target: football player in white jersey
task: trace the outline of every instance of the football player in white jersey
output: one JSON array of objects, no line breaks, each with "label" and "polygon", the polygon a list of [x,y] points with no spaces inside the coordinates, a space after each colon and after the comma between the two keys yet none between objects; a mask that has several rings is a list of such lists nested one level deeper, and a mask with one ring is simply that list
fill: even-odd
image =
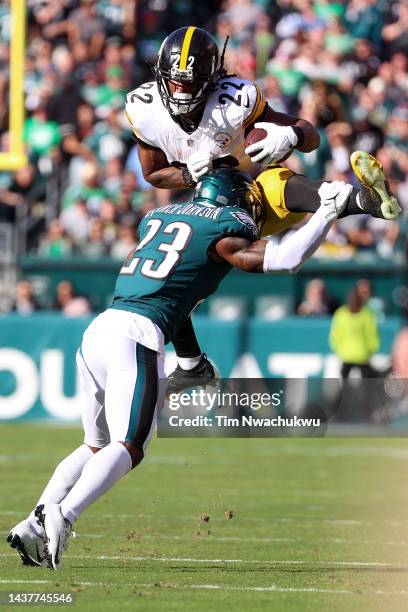
[{"label": "football player in white jersey", "polygon": [[[277,233],[301,221],[308,212],[315,212],[321,204],[319,190],[324,181],[312,181],[279,165],[296,149],[303,152],[311,152],[319,146],[319,135],[313,126],[303,119],[276,112],[268,106],[257,84],[226,73],[223,63],[225,48],[221,54],[213,37],[204,30],[191,26],[177,29],[164,40],[154,67],[155,81],[143,84],[127,95],[126,112],[137,140],[139,156],[145,179],[158,188],[182,189],[195,186],[198,180],[212,168],[227,166],[241,169],[255,177],[264,197],[265,221],[261,232],[263,236]],[[375,158],[364,152],[355,152],[351,159],[352,168],[361,186],[360,190],[352,189],[343,216],[365,212],[379,217],[393,219],[401,212],[396,199],[390,192],[381,165]],[[212,376],[212,367],[200,350],[189,319],[174,342],[178,359],[178,367],[170,379],[174,384],[190,371],[195,378]],[[245,147],[245,137],[254,127],[265,129],[266,138]],[[335,196],[340,183],[333,184],[329,187]],[[177,391],[177,385],[170,390]]]},{"label": "football player in white jersey", "polygon": [[[221,165],[239,168],[254,177],[262,170],[262,165],[255,163],[259,159],[263,165],[281,159],[295,147],[304,152],[313,151],[319,144],[319,134],[309,122],[278,113],[269,108],[257,84],[226,74],[216,42],[208,32],[196,27],[179,28],[163,41],[154,70],[157,80],[143,84],[128,94],[126,104],[126,112],[137,139],[139,155],[145,178],[156,187],[181,189],[194,186],[200,176],[210,169]],[[260,151],[254,161],[245,151],[245,134],[258,120],[273,124],[273,133],[268,138],[274,141],[274,150],[269,152],[266,160]]]}]

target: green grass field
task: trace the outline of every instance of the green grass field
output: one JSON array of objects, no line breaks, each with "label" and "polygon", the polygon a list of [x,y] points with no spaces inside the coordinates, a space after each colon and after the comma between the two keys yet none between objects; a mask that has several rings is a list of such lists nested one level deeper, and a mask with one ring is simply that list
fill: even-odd
[{"label": "green grass field", "polygon": [[357,439],[190,439],[154,440],[144,463],[87,511],[76,524],[77,538],[70,541],[61,572],[22,567],[16,553],[4,541],[9,529],[29,512],[57,461],[81,442],[81,429],[45,426],[1,425],[0,558],[0,591],[44,592],[67,591],[76,592],[75,610],[207,611],[238,610],[314,611],[400,611],[408,609],[408,554],[407,487],[408,443],[404,439]]}]

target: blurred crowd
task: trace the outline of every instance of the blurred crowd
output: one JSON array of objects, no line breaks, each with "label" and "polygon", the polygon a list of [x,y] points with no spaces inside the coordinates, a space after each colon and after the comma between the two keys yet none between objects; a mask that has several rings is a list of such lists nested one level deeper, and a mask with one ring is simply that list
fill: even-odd
[{"label": "blurred crowd", "polygon": [[[44,291],[39,295],[33,283],[27,280],[22,280],[17,283],[14,301],[10,305],[10,310],[22,315],[28,315],[41,310],[57,310],[69,317],[82,316],[92,313],[94,306],[88,298],[78,294],[74,285],[70,280],[64,279],[58,282],[53,291],[48,290]],[[323,279],[314,278],[305,284],[303,300],[298,305],[280,304],[281,308],[277,309],[274,300],[277,296],[269,295],[260,298],[256,313],[257,317],[267,320],[277,320],[288,315],[296,314],[303,317],[313,317],[332,316],[341,305],[341,301],[331,293]],[[353,289],[363,305],[369,308],[378,323],[383,322],[390,305],[386,303],[383,297],[376,296],[371,281],[362,277],[356,283]],[[209,310],[210,316],[227,321],[237,319],[245,314],[245,304],[236,297],[223,296],[210,299]],[[268,304],[261,304],[267,300]]]},{"label": "blurred crowd", "polygon": [[[314,278],[305,285],[304,298],[297,308],[297,314],[304,317],[315,317],[333,315],[339,307],[340,303],[330,292],[327,288],[324,281],[319,278]],[[353,290],[362,304],[368,307],[375,317],[378,322],[382,322],[385,317],[386,305],[383,298],[378,297],[374,294],[372,283],[367,279],[362,278],[358,280]]]},{"label": "blurred crowd", "polygon": [[[276,110],[300,115],[318,128],[322,142],[318,150],[307,154],[293,154],[286,164],[309,177],[355,181],[349,166],[349,153],[358,148],[376,154],[385,167],[393,189],[408,215],[408,66],[408,0],[230,0],[195,3],[178,0],[27,0],[28,27],[24,85],[26,112],[24,135],[31,165],[15,173],[0,173],[0,221],[25,221],[28,252],[55,259],[78,253],[88,257],[111,256],[122,260],[137,242],[137,224],[148,209],[166,203],[177,194],[151,188],[143,179],[132,134],[124,113],[125,92],[152,78],[148,62],[154,62],[162,39],[173,29],[192,23],[212,31],[221,47],[230,36],[226,54],[228,72],[259,82],[270,105]],[[329,256],[349,257],[361,250],[388,257],[403,244],[400,223],[353,216],[338,223],[329,236]],[[0,97],[6,101],[9,78],[10,1],[6,0],[0,4]],[[0,152],[8,149],[8,106],[0,105]]]}]

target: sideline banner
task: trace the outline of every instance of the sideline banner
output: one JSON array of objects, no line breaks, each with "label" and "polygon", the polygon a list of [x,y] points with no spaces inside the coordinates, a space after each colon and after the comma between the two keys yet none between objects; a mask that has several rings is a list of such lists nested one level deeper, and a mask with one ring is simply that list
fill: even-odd
[{"label": "sideline banner", "polygon": [[[58,419],[66,421],[78,421],[80,417],[79,391],[77,383],[75,356],[82,339],[83,333],[93,317],[69,318],[51,313],[40,313],[30,316],[8,315],[0,318],[0,420],[41,419]],[[231,372],[242,348],[241,344],[243,323],[238,321],[228,322],[215,322],[200,316],[197,320],[197,330],[204,350],[215,359],[218,368],[227,373]],[[169,372],[175,365],[175,358],[172,345],[169,345],[169,353],[166,361]]]},{"label": "sideline banner", "polygon": [[[55,419],[71,422],[79,421],[80,411],[75,362],[75,354],[81,342],[83,332],[92,318],[68,318],[52,313],[41,313],[30,316],[8,315],[0,318],[0,420]],[[201,347],[208,354],[223,378],[316,377],[338,377],[338,361],[330,353],[327,341],[331,319],[301,319],[294,317],[272,322],[255,319],[231,321],[219,321],[198,315],[194,321]],[[381,325],[381,349],[383,364],[387,361],[394,338],[401,324],[399,319],[391,318]],[[173,347],[169,344],[165,370],[171,371],[175,363]]]}]

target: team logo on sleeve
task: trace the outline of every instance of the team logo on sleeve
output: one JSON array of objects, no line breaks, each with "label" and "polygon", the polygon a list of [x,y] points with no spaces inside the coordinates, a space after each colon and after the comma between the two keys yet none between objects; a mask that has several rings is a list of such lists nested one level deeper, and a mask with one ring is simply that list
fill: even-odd
[{"label": "team logo on sleeve", "polygon": [[252,218],[251,219],[250,215],[243,211],[237,211],[235,212],[231,212],[232,216],[243,225],[248,228],[255,237],[257,237],[259,233],[258,228],[256,224]]},{"label": "team logo on sleeve", "polygon": [[226,132],[217,132],[214,137],[215,142],[220,148],[224,148],[230,144],[232,140],[232,136]]}]

